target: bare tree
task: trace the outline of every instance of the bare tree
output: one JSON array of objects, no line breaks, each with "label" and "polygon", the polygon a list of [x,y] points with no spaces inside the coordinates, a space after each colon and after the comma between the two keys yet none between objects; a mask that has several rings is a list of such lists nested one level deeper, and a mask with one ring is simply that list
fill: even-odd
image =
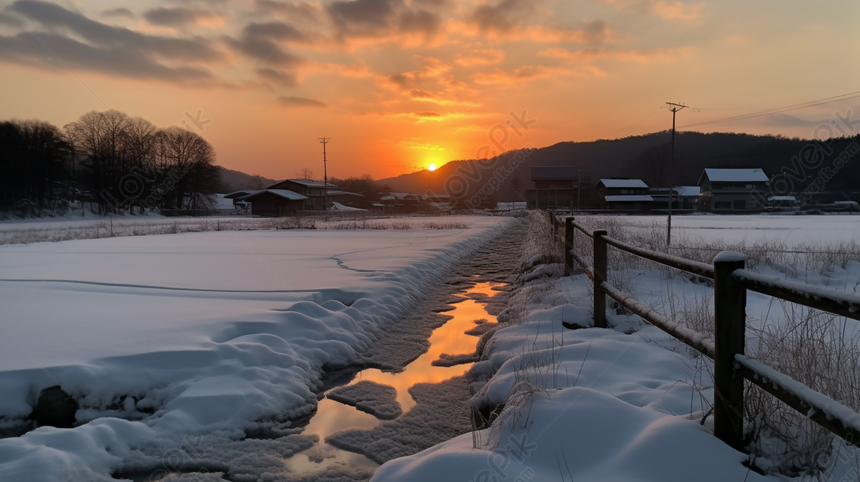
[{"label": "bare tree", "polygon": [[198,209],[204,201],[203,196],[216,187],[218,180],[217,170],[214,166],[215,155],[213,147],[204,139],[194,132],[173,126],[156,133],[156,164],[162,176],[160,195],[163,199],[162,207],[185,209]]},{"label": "bare tree", "polygon": [[633,172],[650,186],[661,187],[668,187],[669,181],[669,167],[671,146],[668,144],[660,144],[649,148],[642,152],[636,159],[634,163]]},{"label": "bare tree", "polygon": [[310,169],[306,167],[303,167],[300,172],[296,174],[297,178],[307,180],[312,180],[314,177],[314,172]]}]

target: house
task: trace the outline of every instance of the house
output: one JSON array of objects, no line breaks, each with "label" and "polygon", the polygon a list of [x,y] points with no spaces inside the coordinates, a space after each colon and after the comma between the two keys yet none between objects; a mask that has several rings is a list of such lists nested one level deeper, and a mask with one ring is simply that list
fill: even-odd
[{"label": "house", "polygon": [[344,206],[351,207],[366,208],[370,206],[364,206],[364,195],[340,190],[337,185],[316,180],[298,179],[288,179],[272,185],[268,189],[288,190],[306,197],[302,210],[325,210],[327,200],[331,209],[331,202],[336,202]]},{"label": "house", "polygon": [[303,209],[305,202],[310,198],[292,191],[281,189],[266,189],[264,190],[258,190],[239,198],[237,202],[251,202],[251,214],[262,216],[285,216],[293,214]]},{"label": "house", "polygon": [[705,168],[697,183],[701,190],[698,201],[699,211],[722,213],[745,213],[762,211],[766,207],[760,201],[768,190],[769,179],[762,169],[755,168],[723,169]]},{"label": "house", "polygon": [[383,211],[387,213],[415,213],[420,211],[424,208],[425,200],[423,196],[418,194],[390,192],[386,195],[379,198],[379,204],[383,205]]},{"label": "house", "polygon": [[567,166],[533,166],[531,170],[531,178],[536,188],[526,190],[526,199],[530,207],[537,209],[565,208],[569,209],[585,207],[590,205],[591,195],[589,187],[592,183],[582,175],[584,171],[575,167]]},{"label": "house", "polygon": [[[673,210],[682,211],[695,211],[698,207],[698,200],[700,192],[699,186],[677,186],[672,189],[672,206]],[[658,211],[668,211],[668,206],[670,193],[669,188],[663,187],[655,188],[651,186],[648,190],[648,194],[653,198],[654,202],[651,209]]]},{"label": "house", "polygon": [[596,188],[600,201],[602,209],[630,212],[643,211],[650,209],[654,203],[654,199],[648,193],[648,186],[640,179],[618,178],[612,178],[610,179],[600,179],[597,184]]}]

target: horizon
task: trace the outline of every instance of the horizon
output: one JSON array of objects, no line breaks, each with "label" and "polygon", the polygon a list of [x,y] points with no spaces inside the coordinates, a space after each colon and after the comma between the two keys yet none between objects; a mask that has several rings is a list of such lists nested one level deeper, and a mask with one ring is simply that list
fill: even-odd
[{"label": "horizon", "polygon": [[[81,2],[20,0],[0,6],[0,61],[4,66],[2,101],[6,119],[40,119],[62,127],[89,111],[114,109],[149,120],[159,127],[179,125],[200,134],[216,148],[218,166],[274,179],[292,178],[304,168],[322,172],[321,136],[333,138],[328,146],[329,176],[343,178],[368,174],[382,180],[458,160],[478,159],[528,146],[547,147],[562,142],[587,142],[653,134],[671,129],[672,117],[665,102],[683,102],[690,107],[677,113],[677,131],[739,133],[817,139],[838,119],[860,109],[858,98],[844,96],[856,90],[857,66],[851,62],[859,35],[851,23],[860,6],[846,1],[813,6],[800,2],[758,2],[754,8],[743,3],[590,1],[573,4],[557,1],[448,2],[436,1],[270,2],[175,5],[151,0],[127,8],[101,0]],[[779,109],[805,102],[801,109]]]}]

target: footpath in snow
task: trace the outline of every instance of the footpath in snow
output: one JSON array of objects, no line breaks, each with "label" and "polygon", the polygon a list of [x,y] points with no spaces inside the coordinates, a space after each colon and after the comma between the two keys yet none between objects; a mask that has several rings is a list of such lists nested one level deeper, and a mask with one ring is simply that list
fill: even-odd
[{"label": "footpath in snow", "polygon": [[325,371],[348,366],[422,297],[424,291],[461,260],[498,233],[512,220],[478,216],[455,218],[468,229],[400,229],[396,230],[211,232],[0,246],[0,304],[4,312],[0,352],[0,429],[8,435],[26,429],[40,390],[59,384],[80,403],[75,429],[44,427],[0,441],[0,480],[113,480],[110,474],[150,470],[153,466],[219,468],[231,459],[233,480],[258,480],[270,471],[283,471],[282,458],[312,446],[316,437],[299,435],[292,421],[312,414],[317,404],[316,393]]}]

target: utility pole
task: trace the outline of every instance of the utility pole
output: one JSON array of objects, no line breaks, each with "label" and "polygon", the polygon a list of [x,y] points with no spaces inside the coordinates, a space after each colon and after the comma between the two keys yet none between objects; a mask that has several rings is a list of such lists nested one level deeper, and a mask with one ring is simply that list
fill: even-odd
[{"label": "utility pole", "polygon": [[677,112],[687,107],[686,105],[677,103],[667,102],[673,115],[671,142],[671,156],[669,170],[669,195],[668,210],[667,233],[667,248],[671,243],[671,223],[674,189],[673,191],[674,178],[673,174],[675,151],[675,117]]},{"label": "utility pole", "polygon": [[319,138],[321,144],[323,144],[323,151],[324,173],[324,206],[325,216],[326,222],[328,219],[328,212],[327,179],[327,168],[326,149],[326,145],[330,140],[330,138],[322,137],[324,138]]}]

